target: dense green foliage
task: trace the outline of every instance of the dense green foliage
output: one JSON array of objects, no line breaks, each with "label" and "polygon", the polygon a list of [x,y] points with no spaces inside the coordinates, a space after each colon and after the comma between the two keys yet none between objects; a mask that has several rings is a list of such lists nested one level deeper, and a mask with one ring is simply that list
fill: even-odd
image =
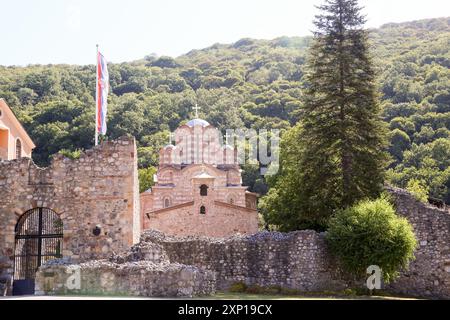
[{"label": "dense green foliage", "polygon": [[[288,179],[280,179],[270,191],[263,203],[268,218],[267,223],[280,226],[284,229],[296,230],[303,227],[325,229],[329,217],[338,210],[352,205],[365,198],[377,198],[382,190],[387,157],[386,153],[385,124],[381,119],[373,63],[369,53],[368,32],[362,28],[365,22],[359,10],[357,0],[326,0],[324,5],[320,6],[321,14],[316,17],[315,24],[317,29],[309,53],[305,78],[305,103],[301,110],[300,129],[292,142],[292,148],[285,143],[284,147],[298,152],[288,154],[289,161],[283,161],[284,167],[280,174],[280,178],[286,174]],[[278,193],[279,188],[290,197],[272,196]]]},{"label": "dense green foliage", "polygon": [[328,244],[333,254],[339,258],[345,270],[355,275],[364,276],[368,267],[372,265],[377,265],[383,270],[383,281],[389,282],[397,277],[399,269],[406,268],[414,257],[413,253],[418,244],[411,225],[405,218],[397,216],[395,210],[386,198],[381,198],[373,201],[363,201],[338,213],[330,220],[330,227],[326,236]]},{"label": "dense green foliage", "polygon": [[[388,64],[381,78],[381,91],[384,102],[384,119],[389,124],[391,131],[390,137],[391,141],[390,153],[394,156],[388,172],[388,178],[393,184],[405,188],[418,180],[429,196],[444,200],[450,204],[450,74],[450,50],[449,19],[436,19],[413,23],[405,23],[400,26],[393,24],[384,27],[384,34],[397,35],[399,42],[398,48],[392,52],[393,56],[389,58],[380,50],[380,59],[384,59]],[[406,33],[416,38],[414,42],[407,44],[406,38],[400,36]],[[412,28],[420,25],[425,27],[427,32]]]},{"label": "dense green foliage", "polygon": [[[138,61],[109,65],[112,93],[109,98],[108,140],[124,134],[131,134],[137,137],[140,169],[157,165],[159,147],[168,143],[168,131],[173,130],[182,122],[193,116],[192,107],[196,101],[202,109],[199,115],[221,129],[238,127],[290,129],[299,119],[304,101],[302,93],[305,57],[312,38],[282,37],[271,41],[244,39],[230,45],[217,44],[202,50],[195,50],[177,58],[148,56]],[[441,154],[437,151],[431,154],[432,143],[440,138],[447,143],[449,138],[450,97],[449,48],[450,34],[449,19],[435,19],[401,24],[390,24],[371,32],[376,64],[380,72],[380,91],[383,97],[384,118],[397,133],[392,151],[397,157],[391,166],[390,179],[404,188],[410,179],[423,180],[434,197],[449,197],[450,178]],[[37,146],[33,156],[36,163],[47,166],[51,155],[63,149],[70,151],[92,147],[94,136],[94,105],[95,65],[83,66],[61,65],[32,65],[25,67],[0,67],[0,97],[4,98],[22,122]],[[252,189],[264,193],[267,189],[264,179],[257,175],[253,166],[247,166],[243,179]]]},{"label": "dense green foliage", "polygon": [[153,186],[154,182],[154,176],[157,172],[156,167],[151,166],[153,167],[139,169],[139,183],[140,191],[141,193],[146,191],[151,187]]}]

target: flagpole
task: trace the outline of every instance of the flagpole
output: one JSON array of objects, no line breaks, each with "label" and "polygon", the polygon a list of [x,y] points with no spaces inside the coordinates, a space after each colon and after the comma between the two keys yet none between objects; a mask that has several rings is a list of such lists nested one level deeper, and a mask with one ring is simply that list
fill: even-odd
[{"label": "flagpole", "polygon": [[98,102],[98,93],[99,95],[98,88],[98,84],[99,80],[98,75],[98,66],[99,46],[97,43],[96,47],[97,51],[96,60],[96,100],[96,105],[94,114],[95,120],[95,146],[99,145],[98,144]]}]

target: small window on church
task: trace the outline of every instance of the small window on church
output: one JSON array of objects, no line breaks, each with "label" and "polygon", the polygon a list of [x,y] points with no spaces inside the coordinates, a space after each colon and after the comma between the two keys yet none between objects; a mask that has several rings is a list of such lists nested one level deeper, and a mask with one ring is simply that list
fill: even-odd
[{"label": "small window on church", "polygon": [[200,209],[200,214],[205,215],[206,214],[206,210],[205,206],[201,206]]},{"label": "small window on church", "polygon": [[21,142],[18,138],[16,141],[16,159],[20,159],[22,156],[22,147]]},{"label": "small window on church", "polygon": [[164,208],[166,208],[170,207],[170,199],[168,198],[167,197],[164,201]]},{"label": "small window on church", "polygon": [[200,195],[203,196],[207,196],[208,192],[208,186],[206,185],[202,185],[200,188]]}]

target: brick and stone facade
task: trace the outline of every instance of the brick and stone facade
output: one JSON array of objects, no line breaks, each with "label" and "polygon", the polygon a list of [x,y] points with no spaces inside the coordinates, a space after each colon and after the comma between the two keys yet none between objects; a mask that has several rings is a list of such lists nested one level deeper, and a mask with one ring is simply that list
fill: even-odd
[{"label": "brick and stone facade", "polygon": [[[137,157],[135,139],[123,137],[115,141],[110,141],[85,152],[77,159],[72,160],[60,155],[55,156],[49,168],[39,168],[29,159],[24,158],[17,160],[0,162],[0,284],[0,295],[5,284],[10,281],[13,270],[13,259],[15,247],[15,227],[20,217],[30,209],[41,207],[51,209],[63,220],[63,234],[62,255],[75,261],[84,261],[108,256],[113,252],[120,252],[139,240],[140,230],[139,189],[137,171]],[[100,235],[94,235],[92,231],[97,225],[100,229]]]},{"label": "brick and stone facade", "polygon": [[202,119],[195,119],[175,130],[175,145],[168,145],[160,150],[160,160],[155,187],[141,194],[141,200],[142,220],[144,229],[153,229],[174,235],[200,235],[212,237],[222,237],[234,234],[251,234],[258,231],[257,195],[247,191],[247,187],[242,186],[241,172],[237,160],[236,148],[221,143],[219,131]]},{"label": "brick and stone facade", "polygon": [[[170,296],[186,295],[191,296],[212,293],[216,290],[225,290],[233,284],[238,282],[265,287],[274,286],[293,289],[303,292],[341,291],[347,288],[366,288],[366,279],[356,279],[342,272],[328,250],[325,239],[325,234],[312,231],[300,231],[289,233],[275,233],[263,232],[252,235],[236,235],[221,239],[193,236],[183,237],[166,235],[160,232],[149,230],[142,234],[140,243],[127,252],[112,257],[107,261],[92,262],[81,266],[85,273],[83,293],[96,292],[102,294],[116,294],[125,289],[125,295]],[[449,252],[450,213],[418,202],[407,192],[397,189],[390,189],[399,213],[409,219],[414,227],[420,246],[415,253],[416,257],[408,271],[403,271],[398,279],[383,288],[390,293],[421,297],[450,299],[450,273],[448,256]],[[48,294],[63,293],[75,294],[78,292],[67,291],[64,284],[68,276],[67,270],[76,266],[53,267],[51,264],[42,268],[39,274],[39,286],[41,291]],[[108,279],[119,279],[118,285],[114,286]],[[46,283],[50,283],[47,289],[43,289]],[[160,276],[155,276],[155,271],[159,272]],[[100,279],[106,279],[103,283]],[[177,285],[177,279],[181,279]]]}]

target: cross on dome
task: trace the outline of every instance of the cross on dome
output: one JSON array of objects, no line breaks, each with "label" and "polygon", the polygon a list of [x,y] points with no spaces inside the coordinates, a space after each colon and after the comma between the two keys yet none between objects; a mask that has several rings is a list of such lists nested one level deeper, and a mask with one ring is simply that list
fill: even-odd
[{"label": "cross on dome", "polygon": [[[225,135],[225,141],[226,145],[229,145],[229,141],[230,137],[232,139],[236,136],[232,133],[231,133],[227,130],[226,134]],[[234,143],[233,139],[232,142]]]},{"label": "cross on dome", "polygon": [[200,108],[196,102],[195,107],[193,107],[193,108],[195,112],[195,118],[197,119],[199,118],[198,113],[199,110],[201,110],[201,106]]},{"label": "cross on dome", "polygon": [[202,109],[203,108],[199,107],[197,103],[196,103],[194,107],[192,107],[195,113],[195,118],[193,119],[188,122],[187,123],[188,126],[193,127],[198,125],[204,127],[206,127],[210,125],[207,121],[204,120],[199,118],[199,116],[198,111]]},{"label": "cross on dome", "polygon": [[173,140],[174,140],[174,138],[175,134],[170,132],[169,135],[169,145],[171,145]]}]

